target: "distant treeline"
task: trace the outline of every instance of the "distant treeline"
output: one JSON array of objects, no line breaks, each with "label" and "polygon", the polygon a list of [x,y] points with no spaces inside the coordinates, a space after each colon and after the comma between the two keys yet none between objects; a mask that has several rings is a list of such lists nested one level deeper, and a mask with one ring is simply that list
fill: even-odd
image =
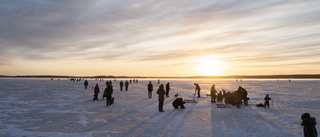
[{"label": "distant treeline", "polygon": [[95,76],[71,76],[51,75],[32,75],[14,76],[10,76],[0,75],[0,77],[4,77],[21,78],[191,78],[210,79],[296,79],[320,79],[320,74],[297,74],[295,75],[240,75],[220,76],[184,76],[178,77],[180,76],[172,77],[169,76],[165,77],[145,76],[113,76],[111,75],[107,76],[103,75]]}]

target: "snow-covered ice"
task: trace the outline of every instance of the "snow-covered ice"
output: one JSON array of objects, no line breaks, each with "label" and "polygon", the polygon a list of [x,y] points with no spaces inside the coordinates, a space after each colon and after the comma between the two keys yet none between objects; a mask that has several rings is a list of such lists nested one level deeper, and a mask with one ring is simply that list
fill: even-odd
[{"label": "snow-covered ice", "polygon": [[[13,78],[0,78],[0,137],[40,137],[47,136],[58,137],[62,136],[75,137],[126,136],[182,136],[199,137],[203,136],[228,137],[266,137],[270,136],[283,137],[299,137],[303,136],[302,126],[300,126],[300,115],[306,111],[316,118],[320,118],[320,80],[306,80],[292,79],[290,83],[286,78],[279,81],[275,79],[245,79],[241,82],[238,82],[234,79],[161,79],[161,84],[171,83],[170,98],[165,98],[164,107],[165,112],[158,112],[158,104],[156,91],[158,87],[157,79],[139,79],[139,83],[134,83],[129,86],[129,91],[120,91],[119,84],[121,79],[113,80],[115,104],[106,107],[106,101],[101,99],[101,94],[99,94],[99,101],[93,101],[93,91],[91,87],[98,83],[102,92],[106,86],[105,85],[106,79],[103,81],[88,79],[89,83],[88,89],[84,89],[83,81],[79,82],[72,82],[67,79],[54,80],[46,79],[27,78],[23,79]],[[209,97],[205,96],[209,91],[212,84],[216,84],[216,89],[219,91],[223,89],[227,91],[234,91],[240,86],[246,89],[250,98],[248,106],[225,108],[217,108],[216,105],[209,102]],[[198,103],[186,103],[186,109],[173,109],[172,104],[174,99],[173,95],[178,93],[180,97],[187,99],[193,93],[195,87],[193,83],[198,83],[201,87],[201,95],[205,98],[197,98]],[[273,100],[273,104],[269,109],[254,106],[259,103],[263,103],[263,99],[267,93]],[[147,85],[150,80],[154,84],[153,98],[149,99],[147,93]]]}]

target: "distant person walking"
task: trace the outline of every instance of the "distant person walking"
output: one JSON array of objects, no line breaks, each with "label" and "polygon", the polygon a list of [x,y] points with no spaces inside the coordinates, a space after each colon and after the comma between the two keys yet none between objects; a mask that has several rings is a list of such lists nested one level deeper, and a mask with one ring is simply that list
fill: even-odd
[{"label": "distant person walking", "polygon": [[129,82],[127,80],[125,83],[125,90],[128,91]]},{"label": "distant person walking", "polygon": [[97,83],[94,89],[94,96],[93,100],[98,100],[98,95],[100,92],[100,90],[98,85]]},{"label": "distant person walking", "polygon": [[304,137],[317,137],[317,130],[315,126],[316,124],[316,120],[313,116],[312,118],[309,113],[305,113],[301,115],[301,121],[302,119],[301,126],[305,126],[303,127]]},{"label": "distant person walking", "polygon": [[84,82],[85,89],[87,89],[88,83],[88,81],[86,79]]},{"label": "distant person walking", "polygon": [[150,80],[149,83],[147,87],[148,87],[148,97],[151,98],[152,98],[153,85],[152,84]]},{"label": "distant person walking", "polygon": [[211,99],[211,103],[216,103],[217,92],[215,88],[215,84],[214,83],[211,87],[211,93],[210,91]]},{"label": "distant person walking", "polygon": [[120,91],[122,91],[124,84],[122,80],[121,80],[119,84],[120,84]]},{"label": "distant person walking", "polygon": [[197,92],[198,93],[198,97],[200,97],[200,91],[201,89],[198,83],[194,83],[195,87],[196,86],[195,90],[195,94],[194,94],[195,96]]},{"label": "distant person walking", "polygon": [[264,97],[265,102],[264,106],[265,108],[268,107],[269,109],[269,100],[271,100],[271,99],[268,94],[267,94],[265,98]]},{"label": "distant person walking", "polygon": [[169,81],[166,85],[166,97],[169,97],[169,93],[170,89]]},{"label": "distant person walking", "polygon": [[165,92],[163,84],[162,83],[159,87],[158,91],[157,89],[157,94],[159,95],[158,99],[159,103],[159,112],[164,112],[163,107],[164,100]]}]

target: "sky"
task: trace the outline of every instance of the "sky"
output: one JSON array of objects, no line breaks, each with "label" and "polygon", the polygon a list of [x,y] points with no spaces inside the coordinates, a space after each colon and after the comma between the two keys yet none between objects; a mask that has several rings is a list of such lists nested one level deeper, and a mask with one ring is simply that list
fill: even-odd
[{"label": "sky", "polygon": [[68,75],[89,76],[102,75],[125,76],[188,76],[203,75],[207,76],[232,75],[267,75],[290,74],[320,74],[320,0],[270,0],[266,1],[246,0],[242,1],[232,0],[117,0],[30,0],[26,1],[14,0],[1,0],[0,9],[0,75]]}]

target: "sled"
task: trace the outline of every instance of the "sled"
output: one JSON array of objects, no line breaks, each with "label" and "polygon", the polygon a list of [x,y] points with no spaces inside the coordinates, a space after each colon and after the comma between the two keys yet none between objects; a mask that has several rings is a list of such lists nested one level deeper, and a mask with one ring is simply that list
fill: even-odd
[{"label": "sled", "polygon": [[192,100],[183,100],[187,103],[197,103],[194,99]]},{"label": "sled", "polygon": [[231,108],[227,105],[229,104],[216,104],[217,108]]},{"label": "sled", "polygon": [[199,97],[191,96],[190,94],[189,98],[207,98],[205,97]]}]

